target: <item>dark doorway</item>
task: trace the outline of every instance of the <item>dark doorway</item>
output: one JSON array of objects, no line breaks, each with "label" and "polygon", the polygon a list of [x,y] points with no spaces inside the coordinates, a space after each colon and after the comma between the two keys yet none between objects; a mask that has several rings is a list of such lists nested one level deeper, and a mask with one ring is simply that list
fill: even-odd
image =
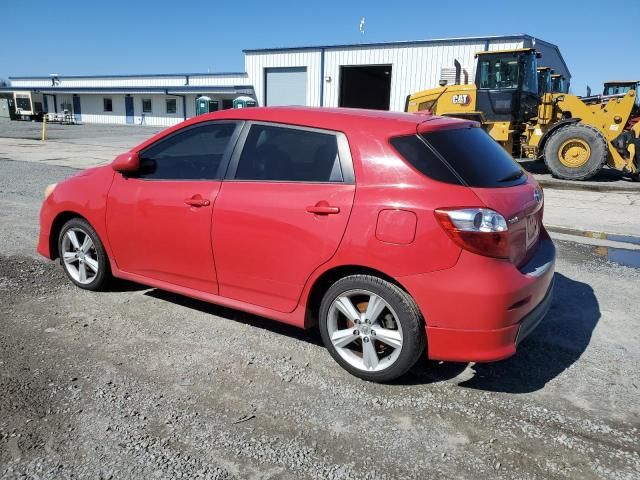
[{"label": "dark doorway", "polygon": [[72,99],[73,103],[73,110],[74,118],[76,122],[81,122],[81,106],[80,97],[77,95],[73,95]]},{"label": "dark doorway", "polygon": [[133,124],[134,122],[134,106],[133,97],[129,96],[125,96],[125,107],[126,123],[129,124]]},{"label": "dark doorway", "polygon": [[340,66],[340,90],[339,107],[363,108],[381,110],[389,110],[390,103],[392,65],[369,65],[365,66]]}]

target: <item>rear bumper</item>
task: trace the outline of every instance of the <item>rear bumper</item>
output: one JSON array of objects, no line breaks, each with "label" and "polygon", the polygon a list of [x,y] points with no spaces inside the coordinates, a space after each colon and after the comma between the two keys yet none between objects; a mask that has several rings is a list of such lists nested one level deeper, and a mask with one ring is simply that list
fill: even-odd
[{"label": "rear bumper", "polygon": [[437,360],[471,362],[485,362],[501,360],[515,354],[517,345],[540,323],[548,311],[552,300],[555,259],[555,246],[544,231],[536,254],[526,265],[518,269],[507,261],[488,258],[463,251],[457,265],[450,269],[430,274],[407,277],[400,279],[418,304],[425,318],[429,358]]},{"label": "rear bumper", "polygon": [[482,331],[449,329],[435,327],[427,329],[429,352],[429,357],[433,359],[453,361],[461,361],[488,362],[501,360],[513,356],[516,352],[517,345],[536,328],[546,315],[552,302],[553,294],[553,281],[543,300],[517,324],[500,329]]}]

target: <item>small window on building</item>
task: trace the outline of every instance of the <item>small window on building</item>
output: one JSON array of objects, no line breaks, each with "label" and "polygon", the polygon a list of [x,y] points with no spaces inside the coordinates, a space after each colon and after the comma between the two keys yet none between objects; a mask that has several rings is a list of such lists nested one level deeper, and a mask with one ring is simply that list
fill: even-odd
[{"label": "small window on building", "polygon": [[143,113],[152,113],[152,103],[151,99],[142,99],[142,109]]},{"label": "small window on building", "polygon": [[166,99],[166,113],[169,114],[175,114],[177,111],[177,106],[176,99]]},{"label": "small window on building", "polygon": [[103,98],[103,111],[106,112],[111,112],[113,111],[112,100],[111,98]]}]

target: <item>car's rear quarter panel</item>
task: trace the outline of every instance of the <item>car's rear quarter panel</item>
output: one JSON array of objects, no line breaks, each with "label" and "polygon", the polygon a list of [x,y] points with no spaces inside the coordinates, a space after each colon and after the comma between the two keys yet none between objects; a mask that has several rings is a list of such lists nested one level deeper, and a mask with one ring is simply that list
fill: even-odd
[{"label": "car's rear quarter panel", "polygon": [[[352,154],[356,179],[356,194],[353,208],[345,235],[332,263],[351,265],[361,265],[376,269],[394,278],[450,268],[457,262],[461,249],[450,240],[435,218],[433,211],[442,206],[464,206],[481,204],[476,195],[467,188],[437,182],[423,176],[402,160],[388,142],[388,138],[395,135],[416,133],[408,130],[394,131],[369,129],[351,132],[348,136]],[[386,210],[400,210],[414,213],[416,218],[415,235],[410,243],[395,243],[381,240],[376,233],[380,212]]]}]

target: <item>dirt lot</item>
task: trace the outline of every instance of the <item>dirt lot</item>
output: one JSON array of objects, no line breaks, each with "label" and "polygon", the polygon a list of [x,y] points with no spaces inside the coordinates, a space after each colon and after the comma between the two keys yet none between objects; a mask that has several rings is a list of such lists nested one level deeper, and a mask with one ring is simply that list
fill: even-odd
[{"label": "dirt lot", "polygon": [[594,247],[568,242],[559,243],[555,301],[548,317],[522,345],[517,357],[485,366],[423,361],[397,384],[377,385],[360,381],[338,368],[323,348],[316,332],[303,332],[267,320],[128,283],[118,283],[110,293],[90,293],[71,286],[57,263],[43,261],[35,255],[38,210],[44,186],[71,174],[74,170],[42,164],[0,160],[0,478],[253,478],[257,479],[514,478],[636,479],[640,477],[640,395],[637,297],[640,271],[604,261],[594,253]]},{"label": "dirt lot", "polygon": [[[163,129],[159,127],[154,127],[133,125],[86,124],[72,125],[64,125],[52,123],[47,123],[47,139],[54,142],[78,143],[79,144],[99,146],[120,146],[129,148],[145,140]],[[41,140],[42,130],[42,122],[11,121],[3,118],[0,121],[0,138],[9,138],[29,140]]]}]

